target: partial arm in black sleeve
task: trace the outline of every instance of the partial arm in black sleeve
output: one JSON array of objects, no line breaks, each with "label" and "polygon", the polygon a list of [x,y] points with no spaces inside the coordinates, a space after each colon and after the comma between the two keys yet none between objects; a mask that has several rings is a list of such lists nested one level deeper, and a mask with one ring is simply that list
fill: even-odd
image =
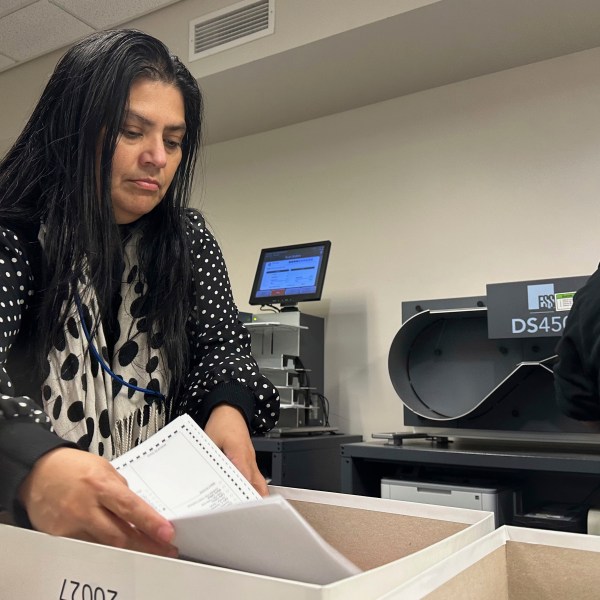
[{"label": "partial arm in black sleeve", "polygon": [[600,270],[597,270],[583,287],[577,292],[565,326],[564,333],[557,346],[558,360],[554,368],[556,398],[560,409],[569,417],[585,421],[600,421],[600,413]]},{"label": "partial arm in black sleeve", "polygon": [[38,458],[50,450],[68,444],[50,431],[50,422],[37,403],[28,397],[19,395],[15,391],[7,367],[8,356],[20,330],[23,317],[27,312],[33,282],[29,263],[18,236],[11,230],[0,227],[0,505],[12,513],[18,524],[27,525],[28,521],[17,500],[18,489]]},{"label": "partial arm in black sleeve", "polygon": [[238,311],[233,300],[228,275],[220,249],[213,237],[206,229],[198,213],[190,211],[187,216],[187,225],[191,251],[193,256],[195,288],[195,305],[188,323],[188,334],[192,358],[192,365],[186,381],[184,393],[177,404],[175,414],[188,413],[203,427],[206,423],[212,409],[219,404],[225,403],[237,407],[245,417],[251,433],[266,432],[274,426],[279,416],[279,397],[276,388],[260,373],[257,365],[251,354],[250,334],[238,320]]}]

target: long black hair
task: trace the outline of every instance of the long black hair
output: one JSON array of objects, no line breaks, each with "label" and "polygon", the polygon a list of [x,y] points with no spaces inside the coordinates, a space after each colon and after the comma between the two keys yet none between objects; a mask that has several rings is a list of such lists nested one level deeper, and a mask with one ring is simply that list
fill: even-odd
[{"label": "long black hair", "polygon": [[40,343],[37,356],[42,362],[53,341],[64,328],[68,307],[72,305],[78,277],[86,271],[105,317],[121,284],[116,276],[123,259],[121,235],[114,218],[110,193],[112,159],[126,113],[130,87],[138,80],[147,79],[177,86],[184,98],[186,130],[182,143],[182,158],[171,185],[159,205],[138,221],[141,232],[138,253],[141,277],[150,291],[144,300],[149,343],[162,342],[176,388],[181,384],[188,358],[185,326],[190,307],[191,270],[182,213],[188,205],[195,165],[200,148],[202,113],[202,98],[196,81],[179,59],[171,54],[162,42],[140,31],[122,29],[95,33],[70,48],[58,63],[40,99],[22,133],[0,164],[0,218],[3,224],[18,229],[32,223],[43,223],[45,227],[43,266],[41,270],[39,318],[37,330]]}]

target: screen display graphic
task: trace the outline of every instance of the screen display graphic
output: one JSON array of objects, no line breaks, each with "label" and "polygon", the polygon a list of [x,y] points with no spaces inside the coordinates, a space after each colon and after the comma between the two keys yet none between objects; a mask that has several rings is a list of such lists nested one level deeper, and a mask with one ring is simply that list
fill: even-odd
[{"label": "screen display graphic", "polygon": [[294,304],[299,301],[318,300],[321,296],[330,247],[329,241],[266,249],[262,249],[249,304]]}]

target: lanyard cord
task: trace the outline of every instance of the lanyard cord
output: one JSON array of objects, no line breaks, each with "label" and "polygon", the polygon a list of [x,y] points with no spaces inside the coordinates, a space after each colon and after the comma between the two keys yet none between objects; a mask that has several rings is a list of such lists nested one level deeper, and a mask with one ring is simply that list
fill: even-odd
[{"label": "lanyard cord", "polygon": [[[94,345],[86,325],[81,301],[79,294],[75,291],[74,297],[77,308],[84,333],[88,342],[89,348],[103,370],[108,373],[111,377],[126,387],[136,391],[142,392],[146,395],[154,396],[158,400],[166,401],[165,396],[160,392],[137,386],[126,381],[113,372],[99,353]],[[147,403],[151,404],[152,400],[145,399]]]}]

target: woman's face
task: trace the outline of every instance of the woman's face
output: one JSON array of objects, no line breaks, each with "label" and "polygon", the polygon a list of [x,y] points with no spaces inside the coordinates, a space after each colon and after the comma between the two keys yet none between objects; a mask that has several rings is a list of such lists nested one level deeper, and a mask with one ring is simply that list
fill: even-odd
[{"label": "woman's face", "polygon": [[131,85],[126,115],[116,145],[112,163],[111,197],[115,219],[118,224],[125,224],[133,222],[151,211],[161,202],[171,183],[182,157],[181,144],[186,130],[184,103],[182,95],[177,87],[162,82],[141,79]]}]

